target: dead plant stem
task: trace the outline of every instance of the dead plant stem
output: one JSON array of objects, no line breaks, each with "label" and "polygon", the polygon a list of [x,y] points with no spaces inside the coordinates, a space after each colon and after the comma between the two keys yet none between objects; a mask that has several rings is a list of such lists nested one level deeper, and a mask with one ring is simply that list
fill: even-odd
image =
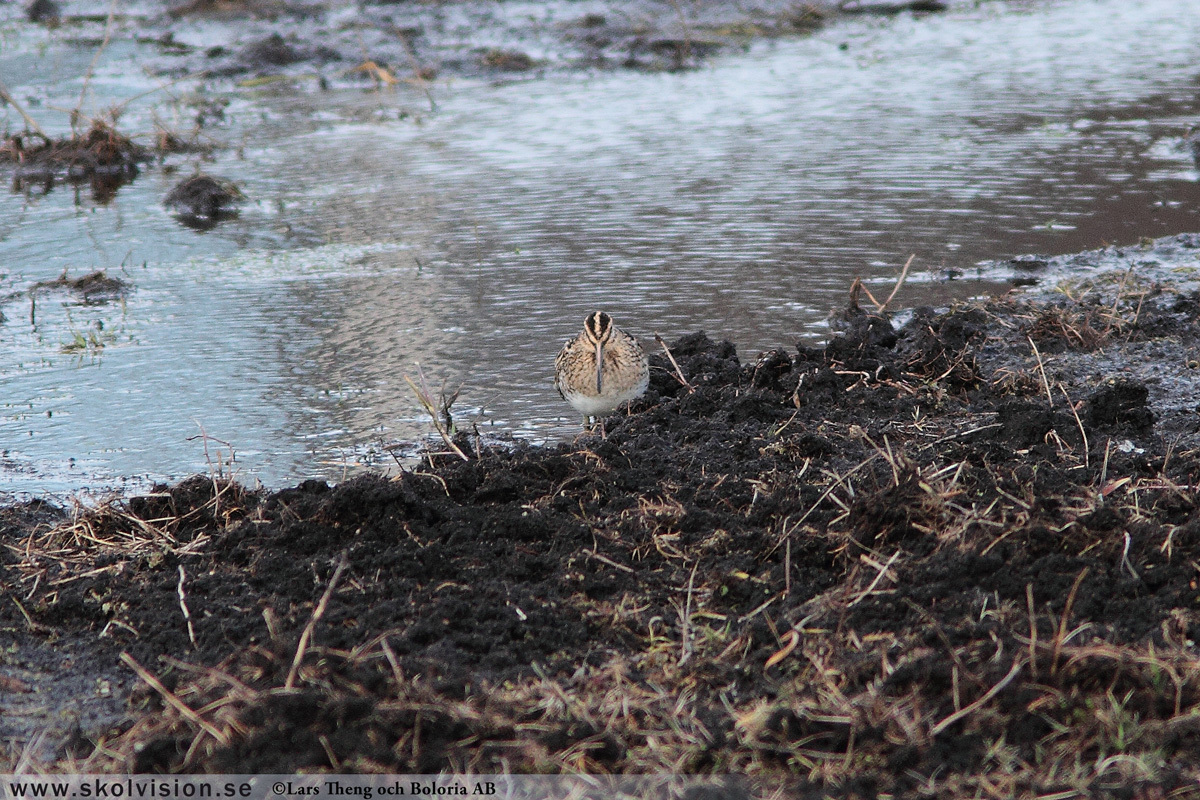
[{"label": "dead plant stem", "polygon": [[301,635],[289,672],[285,681],[284,687],[287,691],[293,688],[299,669],[315,627],[326,611],[327,606],[341,576],[348,564],[348,557],[343,553],[326,589],[313,612]]},{"label": "dead plant stem", "polygon": [[1079,588],[1090,568],[1085,566],[1076,578],[1068,595],[1060,620],[1053,647],[1050,672],[1052,676],[1057,674],[1059,658],[1066,635],[1070,612]]},{"label": "dead plant stem", "polygon": [[1090,467],[1090,457],[1089,453],[1090,447],[1085,429],[1077,411],[1069,396],[1064,385],[1060,382],[1058,386],[1062,392],[1067,402],[1067,405],[1073,415],[1081,434],[1084,452],[1085,467]]},{"label": "dead plant stem", "polygon": [[[41,128],[37,123],[14,98],[10,91],[4,83],[0,81],[0,99],[12,105],[25,122],[27,128],[45,139],[48,138]],[[33,296],[31,293],[31,325],[34,316],[33,305]]]},{"label": "dead plant stem", "polygon": [[974,702],[949,716],[933,727],[931,731],[931,736],[936,737],[949,726],[962,719],[980,708],[992,699],[1016,678],[1023,666],[1022,662],[1018,660],[1013,665],[1009,672],[987,692]]},{"label": "dead plant stem", "polygon": [[1028,583],[1026,587],[1026,595],[1028,611],[1030,631],[1030,646],[1029,646],[1031,675],[1035,682],[1038,678],[1038,673],[1036,659],[1037,635],[1037,629],[1036,616],[1032,584]]},{"label": "dead plant stem", "polygon": [[[421,383],[420,387],[407,375],[403,375],[404,379],[413,390],[419,402],[429,415],[437,432],[448,447],[464,461],[470,461],[469,457],[453,442],[448,432],[439,418],[438,411],[428,390],[420,364],[417,364],[418,373]],[[443,412],[449,419],[449,407],[453,400],[447,401],[443,390],[442,399]]]},{"label": "dead plant stem", "polygon": [[695,577],[700,561],[696,561],[693,565],[690,575],[685,603],[682,616],[681,654],[678,665],[683,666],[690,658],[693,652],[693,644],[691,638],[691,618]]},{"label": "dead plant stem", "polygon": [[655,341],[662,347],[674,369],[677,381],[691,394],[695,391],[694,387],[690,384],[684,376],[676,360],[663,339],[656,331],[654,337]]},{"label": "dead plant stem", "polygon": [[416,57],[406,36],[402,34],[398,37],[400,41],[413,73],[413,80],[421,91],[425,94],[430,106],[430,113],[436,113],[437,109],[436,103],[429,87],[429,83],[426,79],[417,61]]},{"label": "dead plant stem", "polygon": [[637,574],[634,569],[626,565],[621,564],[599,553],[589,549],[585,549],[581,551],[584,555],[594,559],[614,568],[630,574]]},{"label": "dead plant stem", "polygon": [[1054,407],[1054,401],[1044,366],[1043,360],[1037,347],[1031,337],[1027,336],[1027,340],[1030,344],[1038,364],[1038,368],[1042,381],[1050,406]]},{"label": "dead plant stem", "polygon": [[865,591],[864,591],[848,604],[848,608],[856,605],[874,592],[877,586],[893,564],[899,557],[901,551],[897,550],[888,560],[885,564],[880,564],[864,555],[859,558],[873,568],[877,570],[877,575]]},{"label": "dead plant stem", "polygon": [[164,686],[158,679],[142,666],[127,652],[122,652],[119,659],[128,666],[146,683],[153,689],[170,705],[186,718],[207,732],[222,745],[229,745],[229,736],[216,728],[193,710],[178,697]]},{"label": "dead plant stem", "polygon": [[684,67],[691,58],[692,52],[692,40],[690,26],[678,0],[671,0],[671,4],[679,17],[684,42],[684,46],[680,58],[680,68]]},{"label": "dead plant stem", "polygon": [[844,475],[836,476],[836,480],[826,489],[818,499],[800,518],[791,528],[784,533],[768,553],[769,555],[785,542],[792,533],[797,530],[800,526],[835,490],[838,486],[842,485],[845,481],[878,457],[876,453],[870,456]]},{"label": "dead plant stem", "polygon": [[880,312],[884,311],[888,305],[894,298],[904,283],[906,279],[909,269],[915,258],[915,253],[908,258],[896,283],[891,292],[888,296],[878,308]]},{"label": "dead plant stem", "polygon": [[76,128],[76,123],[80,116],[95,68],[102,54],[111,40],[113,24],[119,0],[113,0],[106,21],[104,35],[85,74],[78,102],[75,108],[71,111],[70,115],[72,130],[77,133]]},{"label": "dead plant stem", "polygon": [[177,587],[177,591],[179,599],[179,603],[186,625],[189,639],[193,648],[197,647],[196,639],[190,612],[186,600],[185,585],[186,575],[184,567],[181,563],[178,567],[179,579]]}]

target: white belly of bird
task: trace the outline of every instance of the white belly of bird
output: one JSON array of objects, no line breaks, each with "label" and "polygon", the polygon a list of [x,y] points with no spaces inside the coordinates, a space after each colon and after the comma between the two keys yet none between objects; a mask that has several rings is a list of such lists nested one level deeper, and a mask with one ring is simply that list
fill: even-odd
[{"label": "white belly of bird", "polygon": [[648,385],[648,378],[623,392],[610,394],[606,393],[601,396],[585,394],[564,389],[563,393],[568,402],[580,413],[585,416],[594,417],[602,416],[615,410],[624,403],[636,399],[643,395]]}]

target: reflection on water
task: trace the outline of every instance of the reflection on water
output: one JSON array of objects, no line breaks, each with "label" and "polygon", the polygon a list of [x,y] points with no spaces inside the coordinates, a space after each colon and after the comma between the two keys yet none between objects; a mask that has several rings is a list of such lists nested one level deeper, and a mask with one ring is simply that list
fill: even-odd
[{"label": "reflection on water", "polygon": [[[571,436],[578,422],[551,387],[553,357],[591,309],[604,308],[634,334],[674,336],[699,329],[736,340],[742,355],[825,335],[824,319],[856,275],[888,286],[911,253],[919,270],[900,296],[908,304],[938,303],[1004,288],[996,279],[974,280],[976,262],[1030,252],[1064,252],[1199,228],[1200,183],[1181,138],[1198,113],[1195,49],[1200,20],[1167,1],[1051,3],[1020,12],[993,5],[928,17],[848,21],[801,40],[765,43],[689,74],[570,74],[498,86],[440,86],[438,114],[413,114],[425,99],[419,93],[287,92],[235,98],[226,115],[243,156],[224,150],[205,171],[237,179],[250,199],[239,218],[202,233],[180,227],[159,205],[173,178],[151,169],[105,205],[61,190],[0,197],[0,293],[13,293],[1,331],[0,481],[26,490],[64,490],[128,476],[176,477],[206,468],[200,433],[233,445],[244,473],[276,485],[314,474],[339,479],[361,461],[390,462],[386,444],[420,438],[430,431],[404,380],[419,361],[430,383],[465,384],[456,408],[463,423],[541,440]],[[70,268],[77,273],[103,266],[136,286],[123,303],[87,306],[42,299],[32,325],[23,288]]]}]

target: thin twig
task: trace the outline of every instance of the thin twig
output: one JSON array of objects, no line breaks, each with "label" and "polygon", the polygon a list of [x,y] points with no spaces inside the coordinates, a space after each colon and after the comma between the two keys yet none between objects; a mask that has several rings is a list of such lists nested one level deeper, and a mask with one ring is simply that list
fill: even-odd
[{"label": "thin twig", "polygon": [[191,673],[203,675],[226,684],[232,688],[238,695],[249,698],[254,697],[258,692],[233,676],[216,668],[196,665],[185,662],[168,655],[163,655],[159,658],[170,667]]},{"label": "thin twig", "polygon": [[661,336],[656,332],[654,335],[655,340],[662,348],[666,354],[675,371],[675,377],[680,384],[687,389],[689,394],[695,391],[694,387],[690,384],[684,376],[676,360],[670,350]]},{"label": "thin twig", "polygon": [[878,311],[883,305],[876,299],[860,278],[855,278],[851,285],[849,292],[850,299],[848,304],[849,310],[854,311],[860,309],[858,298],[860,294],[865,294]]},{"label": "thin twig", "polygon": [[635,570],[629,566],[621,564],[612,560],[601,554],[588,549],[583,549],[581,552],[588,557],[593,558],[616,569],[624,571],[630,574],[635,574]]},{"label": "thin twig", "polygon": [[694,580],[699,563],[698,559],[694,564],[690,574],[685,605],[682,616],[681,654],[678,665],[682,667],[689,659],[693,652],[691,637],[690,622],[694,585]]},{"label": "thin twig", "polygon": [[838,476],[836,481],[826,489],[813,505],[808,509],[792,527],[790,531],[786,530],[776,543],[766,555],[769,555],[785,542],[792,532],[798,529],[801,524],[814,512],[826,498],[830,496],[837,487],[841,485],[849,478],[878,457],[878,455],[873,454],[845,474]]},{"label": "thin twig", "polygon": [[690,27],[681,7],[678,0],[671,0],[671,3],[679,18],[681,26],[684,42],[684,47],[680,55],[679,65],[680,70],[686,66],[686,62],[690,60],[692,55],[692,40]]},{"label": "thin twig", "polygon": [[324,614],[329,600],[343,572],[348,564],[348,558],[344,552],[327,587],[301,635],[293,661],[285,682],[284,688],[289,690],[293,688],[299,669],[315,626]]},{"label": "thin twig", "polygon": [[1068,394],[1064,385],[1060,382],[1058,386],[1066,399],[1068,407],[1071,411],[1076,421],[1082,437],[1085,460],[1085,467],[1090,467],[1089,444],[1085,429],[1078,413]]},{"label": "thin twig", "polygon": [[179,604],[185,620],[189,638],[193,648],[197,648],[197,644],[190,612],[186,602],[186,597],[184,585],[186,576],[184,568],[182,564],[178,565],[179,579],[177,590],[179,600]]},{"label": "thin twig", "polygon": [[[16,100],[3,82],[0,80],[0,99],[13,106],[23,119],[27,128],[38,134],[45,139],[49,139],[48,138],[36,121],[32,118]],[[33,313],[31,309],[31,318]]]},{"label": "thin twig", "polygon": [[1031,337],[1027,336],[1027,340],[1030,344],[1037,361],[1044,388],[1048,398],[1051,408],[1054,404],[1054,401],[1044,367],[1041,355],[1036,345]]},{"label": "thin twig", "polygon": [[132,669],[141,679],[162,696],[164,700],[186,718],[210,734],[222,745],[229,745],[229,736],[215,727],[201,717],[161,683],[158,679],[142,666],[127,652],[122,652],[119,659]]},{"label": "thin twig", "polygon": [[405,36],[401,35],[399,38],[413,72],[413,80],[426,96],[430,106],[430,113],[436,113],[437,107],[431,91],[428,82],[423,75],[410,44]]},{"label": "thin twig", "polygon": [[1136,265],[1131,263],[1122,277],[1115,293],[1114,301],[1109,316],[1105,330],[1106,336],[1115,325],[1115,321],[1119,318],[1117,314],[1117,310],[1122,299],[1127,282],[1134,270]]},{"label": "thin twig", "polygon": [[889,295],[882,303],[875,298],[873,294],[861,279],[856,278],[850,288],[850,308],[853,310],[858,308],[858,296],[861,291],[875,307],[877,312],[883,313],[888,305],[894,298],[905,281],[910,267],[915,257],[915,252],[907,260],[897,281]]},{"label": "thin twig", "polygon": [[16,606],[24,618],[29,630],[35,632],[42,632],[50,630],[46,626],[36,623],[25,608],[15,596],[10,594],[9,597]]},{"label": "thin twig", "polygon": [[1016,661],[1008,673],[994,686],[979,699],[962,709],[952,714],[936,725],[935,725],[930,734],[935,737],[948,727],[977,710],[993,698],[1016,678],[1023,666],[1020,661]]},{"label": "thin twig", "polygon": [[385,634],[380,640],[380,647],[392,670],[394,679],[397,686],[397,693],[399,693],[400,688],[404,683],[404,678],[403,671],[394,652],[390,646]]},{"label": "thin twig", "polygon": [[1099,481],[1099,485],[1103,490],[1106,480],[1112,444],[1112,440],[1111,437],[1106,440],[1106,447]]},{"label": "thin twig", "polygon": [[791,580],[791,539],[789,535],[785,543],[785,594],[790,596]]},{"label": "thin twig", "polygon": [[1121,566],[1128,570],[1135,580],[1142,580],[1132,565],[1128,557],[1129,552],[1131,545],[1131,537],[1129,533],[1125,531],[1124,536],[1124,545],[1121,560]]},{"label": "thin twig", "polygon": [[883,312],[895,296],[905,281],[910,267],[915,257],[915,253],[908,258],[896,283],[891,292],[888,296],[878,308],[879,312]]},{"label": "thin twig", "polygon": [[[403,376],[405,380],[413,390],[419,402],[430,416],[435,428],[447,446],[464,461],[470,461],[469,457],[454,443],[438,417],[438,411],[425,385],[424,376],[418,363],[418,374],[423,384],[419,387],[407,374]],[[448,416],[448,404],[443,403]]]},{"label": "thin twig", "polygon": [[856,605],[874,592],[876,587],[899,556],[901,551],[897,550],[889,559],[886,564],[881,565],[863,556],[862,560],[877,570],[877,575],[868,588],[847,605],[850,607]]},{"label": "thin twig", "polygon": [[117,0],[113,0],[106,20],[104,36],[85,74],[77,107],[70,112],[71,125],[74,132],[76,121],[79,117],[86,99],[86,95],[97,64],[101,55],[111,40],[113,22],[117,8]]},{"label": "thin twig", "polygon": [[1076,578],[1068,595],[1060,621],[1052,652],[1051,675],[1055,675],[1057,671],[1059,658],[1066,635],[1066,631],[1072,606],[1081,583],[1089,571],[1090,567],[1085,566]]},{"label": "thin twig", "polygon": [[1030,658],[1031,676],[1036,681],[1038,677],[1036,658],[1037,636],[1037,630],[1036,617],[1032,584],[1028,583],[1026,587],[1026,596],[1028,609],[1030,629]]}]

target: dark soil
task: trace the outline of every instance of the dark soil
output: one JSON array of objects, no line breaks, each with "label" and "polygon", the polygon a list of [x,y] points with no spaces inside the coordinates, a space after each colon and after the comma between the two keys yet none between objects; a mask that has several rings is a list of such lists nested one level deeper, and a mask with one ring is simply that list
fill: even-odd
[{"label": "dark soil", "polygon": [[[780,349],[741,365],[732,346],[697,332],[670,345],[687,386],[658,354],[646,398],[605,422],[606,434],[548,448],[457,440],[470,459],[431,453],[420,468],[333,485],[312,481],[275,493],[254,492],[220,477],[201,477],[89,512],[13,508],[4,516],[1,626],[16,642],[8,659],[36,659],[44,642],[80,642],[114,687],[135,683],[124,719],[77,735],[51,757],[81,771],[685,772],[742,773],[810,797],[1084,796],[1193,797],[1200,779],[1200,510],[1200,418],[1166,389],[1189,374],[1200,333],[1200,296],[1127,281],[1105,302],[1006,299],[943,311],[919,310],[898,330],[883,314],[848,308],[829,346]],[[1155,347],[1160,383],[1110,367]],[[1111,375],[1088,367],[1106,352]]]}]

